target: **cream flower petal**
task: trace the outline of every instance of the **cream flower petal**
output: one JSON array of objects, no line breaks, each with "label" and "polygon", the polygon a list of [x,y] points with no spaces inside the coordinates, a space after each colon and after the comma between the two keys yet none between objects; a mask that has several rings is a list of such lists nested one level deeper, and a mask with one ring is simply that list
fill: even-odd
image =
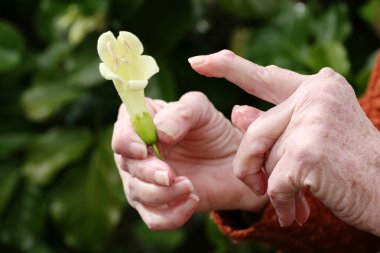
[{"label": "cream flower petal", "polygon": [[113,32],[107,31],[109,32],[104,33],[100,36],[98,40],[97,49],[100,59],[104,62],[109,66],[112,66],[114,59],[118,52],[117,53],[118,44],[116,39],[112,33]]},{"label": "cream flower petal", "polygon": [[120,31],[117,39],[120,44],[121,42],[121,44],[127,52],[127,53],[131,53],[136,55],[140,55],[142,54],[144,49],[142,44],[138,37],[133,34],[129,32],[124,31]]},{"label": "cream flower petal", "polygon": [[128,88],[133,91],[137,91],[144,90],[148,83],[148,80],[132,80],[128,81]]},{"label": "cream flower petal", "polygon": [[136,70],[137,70],[135,75],[136,75],[134,79],[148,80],[149,78],[158,72],[159,72],[159,68],[154,58],[150,56],[144,55],[142,55],[136,59]]},{"label": "cream flower petal", "polygon": [[109,68],[105,63],[100,63],[99,65],[99,69],[100,73],[105,79],[110,80],[118,81],[123,82],[123,80],[111,70]]}]

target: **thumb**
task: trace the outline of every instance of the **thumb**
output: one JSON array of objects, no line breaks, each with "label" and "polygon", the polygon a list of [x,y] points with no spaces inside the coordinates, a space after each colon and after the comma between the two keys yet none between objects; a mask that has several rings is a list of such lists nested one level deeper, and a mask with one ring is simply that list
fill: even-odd
[{"label": "thumb", "polygon": [[246,105],[241,106],[237,105],[235,105],[232,111],[231,118],[231,120],[234,126],[241,130],[242,132],[246,132],[250,124],[253,122],[264,113],[264,112],[256,108]]},{"label": "thumb", "polygon": [[188,134],[189,130],[205,125],[209,120],[213,108],[207,97],[202,92],[189,92],[182,96],[179,101],[175,102],[169,103],[155,114],[154,120],[158,134],[158,139],[163,143],[169,145],[174,145],[180,141]]}]

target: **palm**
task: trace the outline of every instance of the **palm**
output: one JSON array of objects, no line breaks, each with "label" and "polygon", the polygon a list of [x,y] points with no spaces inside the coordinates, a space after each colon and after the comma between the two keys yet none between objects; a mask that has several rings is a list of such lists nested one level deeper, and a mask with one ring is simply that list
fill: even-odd
[{"label": "palm", "polygon": [[242,133],[232,126],[230,122],[215,110],[215,115],[200,128],[191,129],[183,139],[173,146],[166,146],[162,147],[164,153],[165,161],[174,169],[176,174],[188,177],[194,185],[195,189],[201,200],[198,211],[208,211],[212,210],[223,209],[227,206],[231,208],[240,204],[235,199],[240,196],[245,187],[233,174],[232,163],[242,137]]}]

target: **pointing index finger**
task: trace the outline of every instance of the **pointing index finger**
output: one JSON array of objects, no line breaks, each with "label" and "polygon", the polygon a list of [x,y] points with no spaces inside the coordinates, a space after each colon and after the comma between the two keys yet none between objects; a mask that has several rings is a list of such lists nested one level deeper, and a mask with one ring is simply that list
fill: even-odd
[{"label": "pointing index finger", "polygon": [[189,59],[189,61],[193,69],[200,74],[210,77],[224,78],[237,85],[249,93],[274,104],[279,104],[292,94],[308,77],[289,70],[283,69],[273,65],[265,67],[256,64],[236,55],[232,52],[228,50],[223,50],[213,54],[193,57]]}]

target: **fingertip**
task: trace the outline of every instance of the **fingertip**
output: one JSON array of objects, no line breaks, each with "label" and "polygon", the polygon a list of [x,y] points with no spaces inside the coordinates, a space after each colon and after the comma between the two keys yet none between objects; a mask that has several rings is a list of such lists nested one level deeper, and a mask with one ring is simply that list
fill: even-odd
[{"label": "fingertip", "polygon": [[206,55],[197,56],[189,58],[188,60],[194,70],[198,73],[207,77],[215,77],[220,78],[225,76],[230,64],[231,64],[234,59],[235,55],[232,51],[224,49],[218,52],[212,54]]},{"label": "fingertip", "polygon": [[174,143],[178,136],[180,131],[180,125],[176,121],[169,119],[165,119],[167,120],[159,121],[156,124],[156,125],[158,137],[160,141],[166,144],[169,144]]},{"label": "fingertip", "polygon": [[182,209],[183,207],[183,212],[190,214],[194,213],[199,203],[200,199],[195,193],[191,193],[188,198],[184,203]]},{"label": "fingertip", "polygon": [[234,126],[240,129],[241,131],[246,132],[248,128],[257,118],[261,116],[264,112],[256,108],[249,106],[245,105],[239,106],[241,105],[235,105],[232,110],[231,116],[231,120]]},{"label": "fingertip", "polygon": [[171,182],[170,178],[169,173],[168,171],[159,170],[154,173],[154,179],[157,184],[164,186],[170,186]]},{"label": "fingertip", "polygon": [[189,197],[195,202],[198,203],[200,200],[200,198],[198,197],[199,196],[194,193],[191,193]]},{"label": "fingertip", "polygon": [[285,216],[282,216],[278,214],[278,220],[281,227],[287,227],[291,225],[292,225],[295,220],[294,216],[293,218]]},{"label": "fingertip", "polygon": [[188,61],[193,68],[201,65],[205,63],[206,57],[207,56],[201,55],[200,56],[196,56],[188,58]]},{"label": "fingertip", "polygon": [[300,191],[297,197],[296,202],[296,216],[295,218],[298,224],[302,224],[306,223],[310,215],[310,208],[306,200],[302,191]]},{"label": "fingertip", "polygon": [[245,176],[241,179],[256,195],[261,197],[261,196],[265,195],[267,188],[266,177],[263,172],[258,172],[260,173],[250,174]]},{"label": "fingertip", "polygon": [[118,120],[115,124],[112,136],[111,145],[113,152],[120,155],[137,159],[142,159],[146,158],[148,153],[146,145],[143,141],[137,134],[131,125],[129,121],[122,120]]},{"label": "fingertip", "polygon": [[157,129],[158,139],[163,143],[168,145],[172,145],[180,141],[190,128],[192,123],[193,116],[193,112],[190,107],[183,104],[179,102],[176,102],[158,112],[154,119],[155,124]]},{"label": "fingertip", "polygon": [[295,211],[295,206],[294,195],[288,194],[276,193],[276,195],[273,191],[268,194],[273,205],[276,211],[280,225],[281,227],[285,227],[290,225],[294,222],[296,218]]},{"label": "fingertip", "polygon": [[143,159],[147,157],[147,149],[146,145],[139,142],[136,142],[134,141],[129,144],[129,148],[128,149],[131,156],[138,159]]},{"label": "fingertip", "polygon": [[184,196],[179,200],[167,205],[164,205],[164,208],[159,207],[159,208],[154,207],[142,206],[138,206],[138,210],[144,221],[150,229],[155,230],[171,230],[176,229],[184,225],[195,212],[198,207],[200,199],[195,193],[191,193]]},{"label": "fingertip", "polygon": [[118,116],[117,114],[118,119],[122,117],[127,117],[129,118],[125,105],[122,103],[121,103],[118,110]]}]

